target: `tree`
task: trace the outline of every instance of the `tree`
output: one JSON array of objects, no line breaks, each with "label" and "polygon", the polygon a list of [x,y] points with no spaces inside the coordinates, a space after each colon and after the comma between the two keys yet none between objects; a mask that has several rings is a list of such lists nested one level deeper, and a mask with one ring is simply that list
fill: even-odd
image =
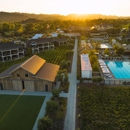
[{"label": "tree", "polygon": [[92,79],[93,83],[95,83],[96,84],[101,82],[102,81],[103,81],[102,77],[95,77],[93,78]]},{"label": "tree", "polygon": [[66,61],[64,60],[63,59],[60,63],[60,69],[67,69],[68,67],[68,65]]},{"label": "tree", "polygon": [[94,55],[95,51],[94,53],[94,50],[90,50],[89,52],[89,56]]},{"label": "tree", "polygon": [[47,116],[38,120],[38,127],[37,125],[38,130],[50,130],[50,129],[52,126],[52,120]]},{"label": "tree", "polygon": [[53,115],[57,112],[58,108],[58,103],[55,101],[51,100],[47,102],[46,108],[46,112],[51,115]]},{"label": "tree", "polygon": [[121,55],[124,54],[124,49],[121,47],[117,49],[116,52],[117,55]]},{"label": "tree", "polygon": [[109,55],[110,55],[110,52],[107,47],[104,51],[104,54]]},{"label": "tree", "polygon": [[114,44],[113,48],[116,50],[120,47],[116,44]]},{"label": "tree", "polygon": [[53,89],[52,92],[53,97],[57,99],[58,98],[60,93],[59,89]]},{"label": "tree", "polygon": [[68,73],[64,73],[64,76],[63,83],[66,84],[68,83]]},{"label": "tree", "polygon": [[91,55],[90,57],[90,61],[92,65],[96,62],[97,62],[97,56],[95,55]]},{"label": "tree", "polygon": [[61,80],[61,82],[63,85],[67,83],[68,83],[68,74],[66,69],[62,70],[59,70],[57,74],[57,78],[60,82]]},{"label": "tree", "polygon": [[100,48],[101,44],[100,42],[96,42],[94,45],[94,47],[96,50]]},{"label": "tree", "polygon": [[70,50],[74,48],[74,44],[70,43],[69,42],[68,47]]},{"label": "tree", "polygon": [[73,51],[71,50],[66,50],[65,55],[66,53],[66,57],[71,57],[73,55]]},{"label": "tree", "polygon": [[92,65],[93,71],[99,71],[99,67],[98,62],[94,62],[93,67]]}]

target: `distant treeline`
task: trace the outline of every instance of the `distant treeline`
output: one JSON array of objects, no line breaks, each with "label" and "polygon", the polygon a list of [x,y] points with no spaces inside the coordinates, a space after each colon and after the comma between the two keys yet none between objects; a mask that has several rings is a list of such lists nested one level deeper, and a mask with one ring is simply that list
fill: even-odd
[{"label": "distant treeline", "polygon": [[122,19],[130,18],[130,17],[122,17],[114,16],[108,15],[110,16],[98,14],[88,14],[82,15],[70,14],[66,16],[57,14],[50,14],[52,15],[46,14],[33,14],[25,13],[11,12],[13,13],[5,12],[0,12],[0,22],[19,22],[23,20],[26,20],[30,18],[34,18],[40,20],[53,20],[57,19],[62,20],[76,20],[80,19],[78,20],[93,19],[97,19],[101,18],[106,19],[115,19],[122,18],[120,19],[124,18]]}]

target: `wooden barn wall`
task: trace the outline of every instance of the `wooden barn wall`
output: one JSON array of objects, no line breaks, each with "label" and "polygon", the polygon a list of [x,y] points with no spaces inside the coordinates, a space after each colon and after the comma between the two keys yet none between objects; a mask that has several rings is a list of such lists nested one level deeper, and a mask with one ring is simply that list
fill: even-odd
[{"label": "wooden barn wall", "polygon": [[[0,83],[4,84],[3,85],[3,89],[6,90],[21,90],[21,85],[17,88],[18,85],[21,84],[22,84],[22,81],[24,81],[25,89],[25,91],[45,91],[45,85],[48,85],[48,91],[52,91],[52,82],[44,80],[38,78],[32,77],[32,74],[27,71],[20,68],[20,69],[17,70],[13,72],[11,77],[6,78],[2,79],[0,79]],[[28,77],[25,77],[25,74],[28,74]],[[18,73],[20,76],[19,78],[17,75]],[[21,83],[20,82],[21,80]]]}]

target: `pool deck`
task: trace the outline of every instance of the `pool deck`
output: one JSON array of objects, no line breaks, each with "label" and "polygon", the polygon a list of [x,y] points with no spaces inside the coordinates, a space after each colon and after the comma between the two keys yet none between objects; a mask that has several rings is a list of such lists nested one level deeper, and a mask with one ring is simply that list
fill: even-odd
[{"label": "pool deck", "polygon": [[[109,77],[105,76],[101,70],[101,67],[100,70],[101,74],[104,80],[106,85],[108,84],[109,85],[123,85],[125,81],[126,82],[130,82],[130,78],[126,79],[128,78],[122,79],[124,78],[120,79],[115,78],[115,77],[107,65],[106,65],[110,72],[110,75],[113,77]],[[125,60],[115,60],[118,61],[125,61],[130,62],[130,60],[128,60],[128,57],[124,57]],[[104,61],[116,61],[114,60],[105,60],[101,59]],[[129,83],[128,85],[130,85]]]}]

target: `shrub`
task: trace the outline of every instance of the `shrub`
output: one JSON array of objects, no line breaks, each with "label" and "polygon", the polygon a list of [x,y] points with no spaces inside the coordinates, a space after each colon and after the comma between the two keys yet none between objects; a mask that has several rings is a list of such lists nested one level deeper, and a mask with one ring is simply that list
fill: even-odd
[{"label": "shrub", "polygon": [[47,102],[46,111],[47,113],[51,115],[55,114],[58,109],[58,103],[55,101],[51,100]]},{"label": "shrub", "polygon": [[42,118],[38,120],[38,127],[37,125],[38,130],[47,130],[51,128],[52,126],[52,121],[48,116],[43,118]]}]

